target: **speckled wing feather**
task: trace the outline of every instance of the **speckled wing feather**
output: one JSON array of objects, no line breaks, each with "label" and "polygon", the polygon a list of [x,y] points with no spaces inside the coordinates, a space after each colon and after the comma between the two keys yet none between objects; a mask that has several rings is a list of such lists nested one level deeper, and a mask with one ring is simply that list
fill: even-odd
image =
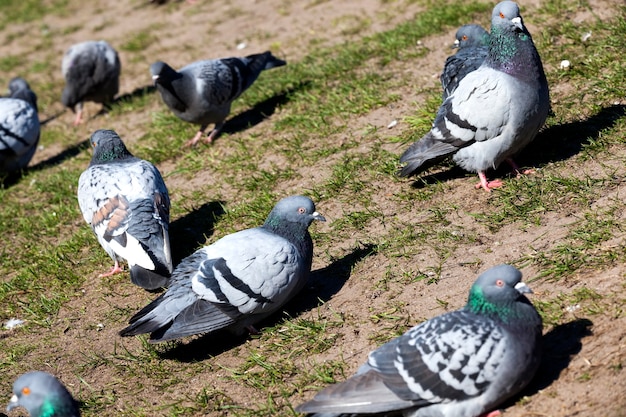
[{"label": "speckled wing feather", "polygon": [[9,172],[18,170],[26,167],[34,154],[40,137],[40,125],[36,109],[30,104],[24,100],[13,98],[0,98],[0,171]]}]

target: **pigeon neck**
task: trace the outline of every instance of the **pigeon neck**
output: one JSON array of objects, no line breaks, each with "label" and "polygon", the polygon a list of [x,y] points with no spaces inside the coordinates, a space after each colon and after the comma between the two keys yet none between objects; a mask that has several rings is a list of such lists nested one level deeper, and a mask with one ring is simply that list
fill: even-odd
[{"label": "pigeon neck", "polygon": [[100,150],[91,165],[98,164],[104,164],[116,161],[132,158],[134,156],[123,146],[117,145],[111,148]]},{"label": "pigeon neck", "polygon": [[482,316],[486,316],[498,321],[508,324],[517,320],[527,320],[527,312],[525,306],[530,305],[519,299],[513,300],[505,300],[495,303],[487,300],[484,295],[483,291],[480,287],[476,287],[471,290],[468,301],[465,309]]},{"label": "pigeon neck", "polygon": [[487,66],[521,79],[536,82],[541,78],[545,78],[536,49],[534,46],[531,35],[524,29],[523,31],[517,30],[510,34],[510,29],[496,26],[492,28],[489,46],[489,53],[485,61]]},{"label": "pigeon neck", "polygon": [[266,221],[262,227],[275,234],[284,238],[297,247],[301,255],[307,257],[312,257],[312,240],[306,226],[299,224],[286,221],[277,217],[270,216]]}]

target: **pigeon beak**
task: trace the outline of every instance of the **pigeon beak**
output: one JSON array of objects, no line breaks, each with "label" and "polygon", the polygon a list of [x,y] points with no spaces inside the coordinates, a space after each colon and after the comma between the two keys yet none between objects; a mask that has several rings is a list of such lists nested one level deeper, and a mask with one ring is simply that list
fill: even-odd
[{"label": "pigeon beak", "polygon": [[456,39],[451,47],[451,48],[455,49],[453,48],[459,48],[460,46],[460,41],[457,39]]},{"label": "pigeon beak", "polygon": [[320,214],[319,212],[315,211],[312,215],[313,219],[316,220],[325,222],[326,221],[325,217]]},{"label": "pigeon beak", "polygon": [[514,288],[521,294],[524,294],[533,293],[533,292],[525,283],[520,281],[520,282],[517,283]]},{"label": "pigeon beak", "polygon": [[10,400],[9,403],[6,408],[6,411],[9,412],[14,408],[16,408],[18,405],[18,397],[15,395],[13,395]]},{"label": "pigeon beak", "polygon": [[511,21],[518,29],[523,30],[524,30],[523,21],[522,23],[521,17],[517,16],[519,17],[512,18]]},{"label": "pigeon beak", "polygon": [[156,84],[159,78],[159,75],[153,75],[152,78],[154,84]]}]

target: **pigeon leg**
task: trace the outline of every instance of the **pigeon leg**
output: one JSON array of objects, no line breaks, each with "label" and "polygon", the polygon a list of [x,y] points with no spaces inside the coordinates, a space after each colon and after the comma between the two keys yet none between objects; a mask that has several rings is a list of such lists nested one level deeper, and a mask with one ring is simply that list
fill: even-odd
[{"label": "pigeon leg", "polygon": [[210,144],[211,144],[214,139],[219,135],[224,124],[225,123],[217,123],[214,128],[210,133],[205,140],[205,143]]},{"label": "pigeon leg", "polygon": [[517,177],[519,177],[523,175],[527,175],[536,172],[532,169],[528,169],[521,171],[518,166],[514,161],[512,158],[506,158],[507,161],[512,168],[514,172],[515,172]]},{"label": "pigeon leg", "polygon": [[203,134],[206,127],[207,126],[202,126],[201,128],[192,139],[186,142],[183,146],[184,147],[194,147],[197,143],[202,137]]},{"label": "pigeon leg", "polygon": [[99,275],[99,277],[106,277],[111,276],[117,273],[123,272],[123,270],[120,266],[118,261],[116,260],[114,265],[109,272],[105,273]]},{"label": "pigeon leg", "polygon": [[76,126],[80,125],[83,122],[82,119],[83,108],[82,103],[78,103],[75,108],[76,114],[75,121],[74,119],[73,125]]},{"label": "pigeon leg", "polygon": [[498,417],[502,415],[503,414],[499,411],[501,410],[495,410],[488,413],[483,414],[480,416],[478,417]]},{"label": "pigeon leg", "polygon": [[246,328],[252,336],[253,335],[259,335],[260,333],[260,331],[256,329],[253,325],[247,325]]},{"label": "pigeon leg", "polygon": [[475,185],[475,188],[478,189],[482,187],[484,189],[488,192],[490,192],[492,188],[497,188],[502,186],[503,182],[500,180],[488,181],[484,172],[485,171],[479,171],[478,174],[480,179],[479,183]]}]

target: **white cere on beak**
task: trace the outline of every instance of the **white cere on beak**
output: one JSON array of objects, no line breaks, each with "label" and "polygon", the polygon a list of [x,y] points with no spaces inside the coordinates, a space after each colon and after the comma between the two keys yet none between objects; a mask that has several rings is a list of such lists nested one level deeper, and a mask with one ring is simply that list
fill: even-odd
[{"label": "white cere on beak", "polygon": [[514,288],[519,292],[523,294],[526,293],[533,293],[533,292],[525,283],[520,281],[520,282],[516,284]]}]

